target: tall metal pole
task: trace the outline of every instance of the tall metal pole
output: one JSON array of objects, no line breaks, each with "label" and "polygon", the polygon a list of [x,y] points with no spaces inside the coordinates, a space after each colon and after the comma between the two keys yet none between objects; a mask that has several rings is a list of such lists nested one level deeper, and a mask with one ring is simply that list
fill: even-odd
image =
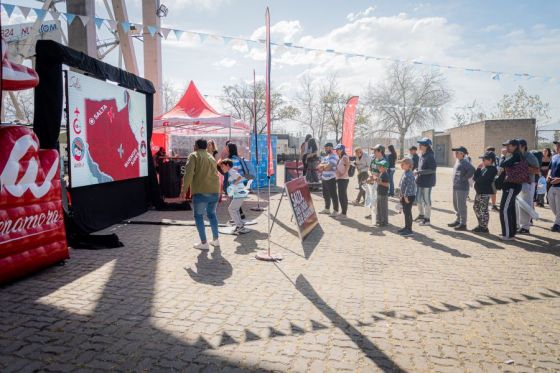
[{"label": "tall metal pole", "polygon": [[254,79],[253,84],[254,95],[253,100],[253,121],[254,141],[255,147],[256,169],[257,167],[256,173],[257,199],[257,208],[251,208],[252,211],[264,211],[264,209],[260,207],[260,196],[259,173],[259,159],[258,144],[257,121],[257,106],[256,99],[257,101],[256,86],[256,74],[254,69],[253,74]]}]

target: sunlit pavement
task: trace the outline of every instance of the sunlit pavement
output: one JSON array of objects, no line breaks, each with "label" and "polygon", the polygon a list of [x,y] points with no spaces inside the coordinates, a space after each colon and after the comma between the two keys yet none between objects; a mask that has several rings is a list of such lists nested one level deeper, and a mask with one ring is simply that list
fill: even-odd
[{"label": "sunlit pavement", "polygon": [[[543,219],[536,222],[529,235],[507,243],[499,241],[499,213],[491,212],[491,235],[456,232],[446,226],[454,217],[451,201],[451,169],[441,169],[434,195],[432,226],[413,226],[417,233],[413,238],[402,238],[395,233],[403,225],[403,215],[390,215],[391,226],[384,230],[371,227],[364,208],[350,206],[349,219],[341,222],[320,214],[320,226],[301,246],[288,202],[284,198],[272,236],[272,250],[285,258],[278,264],[255,261],[255,250],[266,248],[266,215],[248,211],[258,222],[251,233],[241,236],[222,236],[222,248],[204,253],[191,248],[197,237],[191,212],[149,212],[136,219],[147,221],[175,220],[188,225],[119,225],[107,230],[116,232],[126,247],[99,251],[73,250],[65,266],[55,266],[31,277],[0,288],[0,372],[57,371],[269,371],[407,371],[412,372],[435,371],[560,371],[560,235],[550,232],[552,213],[547,209],[538,209]],[[469,228],[475,228],[475,217],[469,204]],[[227,220],[225,205],[220,206],[220,222]],[[323,209],[322,199],[316,194],[315,208]],[[280,194],[272,196],[272,211],[276,208]],[[349,192],[351,199],[358,193],[352,183]],[[257,203],[253,196],[245,210]]]}]

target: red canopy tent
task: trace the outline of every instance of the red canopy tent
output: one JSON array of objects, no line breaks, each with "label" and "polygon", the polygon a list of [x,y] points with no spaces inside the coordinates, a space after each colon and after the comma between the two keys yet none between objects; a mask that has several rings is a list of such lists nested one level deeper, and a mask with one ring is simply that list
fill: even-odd
[{"label": "red canopy tent", "polygon": [[191,81],[183,96],[175,106],[168,112],[160,116],[154,118],[154,133],[160,133],[186,135],[198,135],[205,134],[235,136],[248,136],[250,132],[250,127],[244,123],[237,121],[233,121],[230,115],[222,114],[216,111],[205,99],[200,93],[193,81]]}]

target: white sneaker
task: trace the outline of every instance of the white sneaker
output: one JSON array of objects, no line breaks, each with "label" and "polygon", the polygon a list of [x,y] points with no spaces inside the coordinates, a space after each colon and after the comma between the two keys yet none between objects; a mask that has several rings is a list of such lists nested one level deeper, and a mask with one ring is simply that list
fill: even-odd
[{"label": "white sneaker", "polygon": [[500,234],[500,239],[503,241],[510,241],[514,240],[514,237],[501,236]]},{"label": "white sneaker", "polygon": [[328,216],[335,218],[338,216],[339,216],[339,212],[335,211],[334,211]]},{"label": "white sneaker", "polygon": [[220,244],[219,239],[215,239],[215,240],[209,242],[210,245],[214,247],[220,247]]},{"label": "white sneaker", "polygon": [[319,214],[330,214],[330,210],[328,209],[324,209],[320,211]]},{"label": "white sneaker", "polygon": [[234,234],[243,234],[248,233],[251,231],[243,226],[240,227],[236,227],[233,233]]},{"label": "white sneaker", "polygon": [[209,250],[209,244],[207,243],[200,243],[193,246],[194,249],[203,250]]}]

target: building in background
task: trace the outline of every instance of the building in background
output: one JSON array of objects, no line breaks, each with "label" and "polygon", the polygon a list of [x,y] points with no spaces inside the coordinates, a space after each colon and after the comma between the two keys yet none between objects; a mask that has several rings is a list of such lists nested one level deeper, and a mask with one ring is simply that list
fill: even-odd
[{"label": "building in background", "polygon": [[498,154],[502,147],[502,143],[508,139],[515,138],[521,138],[526,139],[530,149],[535,149],[537,145],[536,140],[536,119],[506,119],[504,120],[487,120],[445,130],[440,132],[433,130],[423,131],[422,136],[432,140],[437,164],[443,166],[452,166],[455,162],[454,153],[450,150],[456,147],[463,146],[467,148],[474,162],[476,162],[476,158],[484,152],[487,147],[495,147]]}]

